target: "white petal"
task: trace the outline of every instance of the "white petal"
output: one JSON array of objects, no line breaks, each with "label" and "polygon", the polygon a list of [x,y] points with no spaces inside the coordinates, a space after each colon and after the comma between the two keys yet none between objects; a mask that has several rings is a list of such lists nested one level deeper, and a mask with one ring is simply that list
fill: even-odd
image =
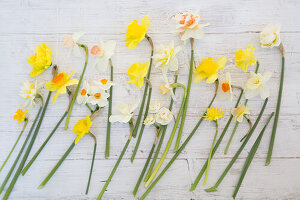
[{"label": "white petal", "polygon": [[262,99],[265,99],[270,96],[270,94],[269,87],[266,85],[265,85],[261,87],[260,90],[260,95]]}]

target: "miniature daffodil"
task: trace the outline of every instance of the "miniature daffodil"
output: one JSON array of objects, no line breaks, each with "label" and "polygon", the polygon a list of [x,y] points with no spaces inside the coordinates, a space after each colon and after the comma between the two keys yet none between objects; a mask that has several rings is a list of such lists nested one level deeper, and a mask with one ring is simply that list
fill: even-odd
[{"label": "miniature daffodil", "polygon": [[247,68],[250,66],[254,66],[256,64],[257,60],[254,54],[255,48],[251,44],[247,46],[247,49],[241,49],[236,52],[235,57],[235,62],[236,66],[240,68],[245,72],[247,72]]},{"label": "miniature daffodil", "polygon": [[25,81],[22,86],[19,94],[22,98],[26,99],[25,105],[23,106],[27,107],[27,106],[31,107],[35,107],[36,105],[35,99],[38,93],[37,92],[37,91],[40,87],[41,86],[37,84],[37,81],[34,82],[36,83],[30,83],[29,81]]},{"label": "miniature daffodil", "polygon": [[17,113],[13,116],[13,120],[14,118],[17,122],[17,124],[19,124],[24,121],[25,121],[27,112],[29,111],[27,110],[23,111],[22,109],[19,109],[15,112]]},{"label": "miniature daffodil", "polygon": [[243,116],[246,114],[250,114],[250,108],[246,106],[243,104],[239,104],[237,108],[233,108],[231,111],[231,113],[233,116],[235,121],[237,121],[241,123],[243,120]]},{"label": "miniature daffodil", "polygon": [[148,114],[145,120],[144,121],[144,125],[149,126],[155,123],[156,119],[155,121],[155,115],[153,114]]},{"label": "miniature daffodil", "polygon": [[172,121],[173,117],[173,115],[169,109],[165,107],[161,107],[163,108],[160,108],[158,112],[156,113],[155,117],[155,121],[160,124],[162,125],[166,125],[170,123]]},{"label": "miniature daffodil", "polygon": [[128,24],[128,29],[127,29],[125,42],[129,49],[134,49],[139,43],[141,41],[144,39],[149,25],[149,19],[147,15],[145,15],[142,19],[141,25],[137,23],[139,22],[135,19],[129,26]]},{"label": "miniature daffodil", "polygon": [[142,88],[144,81],[144,79],[147,74],[150,63],[151,62],[147,62],[144,64],[138,62],[134,64],[129,68],[127,73],[130,79],[131,80],[127,81],[126,82],[135,84],[138,89]]},{"label": "miniature daffodil", "polygon": [[67,35],[64,37],[64,41],[63,46],[65,48],[70,48],[68,55],[69,57],[71,54],[77,57],[80,57],[81,55],[80,48],[77,44],[78,40],[86,33],[82,32],[76,32],[71,35]]},{"label": "miniature daffodil", "polygon": [[231,80],[231,76],[229,72],[226,72],[225,76],[220,76],[218,77],[219,83],[218,89],[217,96],[220,100],[227,100],[232,101],[232,91]]},{"label": "miniature daffodil", "polygon": [[73,128],[73,131],[77,136],[75,140],[75,144],[79,143],[78,142],[84,135],[89,133],[89,129],[92,124],[92,122],[89,116],[87,114],[86,119],[81,119],[77,122]]},{"label": "miniature daffodil", "polygon": [[93,46],[91,50],[91,54],[97,56],[97,57],[94,63],[94,67],[101,72],[106,72],[109,65],[109,60],[112,56],[114,53],[114,52],[116,45],[116,41],[112,40],[103,42],[101,42],[100,41],[100,46],[96,45]]}]

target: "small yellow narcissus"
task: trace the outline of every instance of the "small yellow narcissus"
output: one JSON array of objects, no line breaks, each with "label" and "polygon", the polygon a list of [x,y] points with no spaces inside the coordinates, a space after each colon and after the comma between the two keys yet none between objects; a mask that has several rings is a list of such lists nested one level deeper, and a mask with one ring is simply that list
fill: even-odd
[{"label": "small yellow narcissus", "polygon": [[243,104],[239,104],[237,108],[233,108],[231,111],[231,113],[233,116],[235,121],[237,121],[241,123],[243,120],[243,116],[246,114],[250,114],[250,108],[246,106]]},{"label": "small yellow narcissus", "polygon": [[257,60],[254,54],[255,48],[251,44],[247,46],[247,49],[241,49],[236,52],[235,58],[235,62],[236,66],[240,68],[245,72],[247,72],[247,68],[250,66],[254,66],[256,64]]},{"label": "small yellow narcissus", "polygon": [[134,64],[129,68],[127,73],[130,79],[131,80],[127,81],[126,82],[135,84],[138,89],[142,88],[144,81],[145,76],[147,75],[148,69],[150,65],[150,62],[147,62],[144,64],[138,62]]},{"label": "small yellow narcissus", "polygon": [[224,112],[221,107],[219,110],[217,107],[212,107],[214,108],[207,108],[207,110],[204,117],[204,120],[211,121],[215,121],[222,117],[223,117]]},{"label": "small yellow narcissus", "polygon": [[75,140],[75,144],[79,143],[78,142],[84,135],[89,133],[89,129],[92,124],[92,122],[89,116],[87,114],[86,119],[81,119],[77,122],[73,128],[73,131],[77,136]]},{"label": "small yellow narcissus", "polygon": [[127,29],[125,42],[129,49],[134,49],[139,43],[141,41],[144,39],[149,25],[149,19],[147,15],[145,15],[142,19],[141,25],[139,25],[137,20],[135,19],[129,26],[128,24],[128,29]]},{"label": "small yellow narcissus", "polygon": [[13,117],[13,119],[17,120],[17,124],[19,124],[24,121],[25,121],[26,117],[26,115],[28,111],[26,110],[25,109],[24,113],[22,109],[18,109],[16,112],[16,113]]}]

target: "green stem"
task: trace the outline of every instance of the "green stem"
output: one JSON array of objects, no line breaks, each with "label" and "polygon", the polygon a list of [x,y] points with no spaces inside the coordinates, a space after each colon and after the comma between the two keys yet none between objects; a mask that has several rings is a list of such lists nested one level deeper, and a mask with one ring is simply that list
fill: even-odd
[{"label": "green stem", "polygon": [[36,123],[42,110],[42,105],[39,109],[39,110],[37,114],[29,131],[28,135],[27,135],[25,140],[15,160],[12,166],[6,176],[4,180],[1,185],[0,190],[0,194],[1,194],[9,179],[16,166],[16,165],[18,162],[26,146],[28,141],[29,141],[31,134],[32,133]]},{"label": "green stem", "polygon": [[[194,128],[190,134],[180,147],[175,153],[171,159],[167,164],[160,174],[158,176],[149,187],[146,191],[141,197],[140,200],[143,200],[149,193],[157,183],[162,177],[168,169],[169,169],[176,159],[184,149],[195,133],[199,127],[203,120],[204,113]],[[217,94],[215,94],[208,107],[209,108],[210,108],[215,99],[216,95]]]},{"label": "green stem", "polygon": [[239,122],[236,122],[236,123],[233,130],[229,140],[226,146],[224,153],[226,155],[230,146],[232,140],[234,135],[235,135],[235,133],[239,124]]},{"label": "green stem", "polygon": [[69,148],[67,150],[57,163],[50,172],[47,176],[42,182],[39,186],[38,189],[42,189],[48,182],[55,173],[60,166],[72,150],[73,149],[75,145],[75,141],[73,141]]},{"label": "green stem", "polygon": [[83,71],[82,72],[78,83],[73,97],[71,102],[70,107],[68,111],[68,113],[65,125],[65,130],[69,129],[68,128],[68,124],[69,124],[70,117],[73,107],[74,103],[78,93],[83,77],[86,70],[87,65],[88,61],[88,47],[86,45],[77,43],[78,46],[84,48],[86,55]]},{"label": "green stem", "polygon": [[210,153],[208,158],[208,162],[207,164],[205,177],[204,181],[204,185],[206,185],[208,174],[210,163],[212,155],[212,153],[215,143],[218,132],[218,124],[216,120],[215,122],[216,126],[216,130],[213,141],[210,151]]},{"label": "green stem", "polygon": [[19,135],[12,148],[10,152],[6,158],[0,169],[0,173],[4,167],[6,163],[10,157],[15,148],[18,143],[18,142],[22,135],[25,129],[28,122],[28,118],[25,118],[24,124],[22,129]]},{"label": "green stem", "polygon": [[92,114],[94,111],[87,103],[85,105],[89,110]]},{"label": "green stem", "polygon": [[247,143],[251,137],[259,122],[261,118],[266,106],[268,102],[268,98],[266,98],[259,114],[250,132],[249,133],[248,137],[246,137],[246,138],[230,162],[227,166],[214,186],[210,188],[204,191],[211,192],[217,191],[217,188],[220,184],[228,172],[231,168],[234,163],[237,159]]},{"label": "green stem", "polygon": [[264,133],[270,121],[274,114],[274,111],[269,117],[266,124],[265,125],[261,131],[255,142],[252,147],[248,155],[246,160],[245,161],[242,171],[240,175],[240,177],[236,186],[232,197],[235,199],[240,187],[248,169],[251,163],[258,148]]},{"label": "green stem", "polygon": [[43,109],[41,113],[41,116],[36,127],[30,142],[22,159],[16,172],[3,198],[3,200],[7,200],[8,199],[13,188],[23,168],[31,150],[36,138],[43,120],[50,98],[51,94],[50,90],[48,93],[48,95],[46,101],[43,107]]},{"label": "green stem", "polygon": [[89,190],[90,183],[92,175],[92,174],[94,163],[96,152],[97,144],[95,141],[94,147],[92,161],[89,175],[88,182],[85,194],[87,195]]},{"label": "green stem", "polygon": [[282,56],[282,60],[281,75],[280,83],[279,88],[277,103],[275,114],[274,122],[272,130],[272,133],[269,146],[267,157],[265,164],[267,166],[270,164],[273,150],[277,128],[279,117],[281,102],[283,86],[284,76],[284,72],[285,58],[286,57]]},{"label": "green stem", "polygon": [[[109,120],[110,115],[111,117],[112,111],[112,99],[113,91],[113,87],[112,85],[110,89],[109,93],[110,91],[109,104],[108,110],[107,127],[106,141],[105,154],[105,158],[108,158],[110,154],[110,138],[111,126],[111,122]],[[110,64],[111,68],[109,69],[111,69],[110,74],[110,80],[113,81],[113,67],[111,59],[110,60]]]},{"label": "green stem", "polygon": [[56,131],[59,126],[62,122],[65,117],[66,117],[67,113],[68,112],[65,112],[54,128],[52,131],[41,146],[40,147],[31,159],[27,164],[22,171],[21,175],[22,173],[23,177],[34,162],[44,148],[51,138]]},{"label": "green stem", "polygon": [[[233,116],[231,115],[222,132],[216,143],[212,152],[212,157],[213,157],[218,148],[224,137],[233,118]],[[190,189],[190,191],[196,190],[195,189],[199,182],[206,169],[208,161],[207,159],[205,163],[199,173]],[[239,97],[236,103],[235,107],[237,107],[240,101],[243,94],[243,90],[241,90]]]}]

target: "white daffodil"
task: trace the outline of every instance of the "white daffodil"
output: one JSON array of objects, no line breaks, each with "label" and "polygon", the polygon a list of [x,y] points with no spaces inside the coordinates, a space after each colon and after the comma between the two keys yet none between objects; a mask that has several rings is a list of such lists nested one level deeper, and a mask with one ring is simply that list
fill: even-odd
[{"label": "white daffodil", "polygon": [[72,55],[71,54],[77,57],[81,57],[81,53],[80,48],[77,44],[78,40],[84,35],[84,32],[76,32],[71,35],[67,35],[64,37],[64,41],[63,46],[65,48],[70,48],[70,50],[68,56]]},{"label": "white daffodil", "polygon": [[37,90],[41,87],[37,84],[37,82],[36,80],[34,84],[29,82],[30,81],[25,81],[22,86],[19,94],[22,98],[26,99],[25,105],[23,106],[27,107],[27,106],[31,107],[35,107],[36,105],[35,99],[37,94]]},{"label": "white daffodil", "polygon": [[90,97],[90,90],[91,90],[90,86],[87,81],[84,81],[82,88],[80,92],[77,96],[77,100],[76,98],[78,104],[85,104],[89,101]]},{"label": "white daffodil", "polygon": [[278,24],[270,24],[266,26],[260,34],[260,39],[261,47],[266,48],[271,48],[279,46],[281,42],[280,37],[280,25]]},{"label": "white daffodil", "polygon": [[154,114],[151,114],[147,115],[147,116],[145,120],[144,119],[144,124],[147,126],[149,126],[155,123],[156,119],[155,121],[155,115]]},{"label": "white daffodil", "polygon": [[246,106],[243,104],[239,104],[237,108],[233,108],[231,111],[231,113],[233,116],[235,121],[237,121],[241,123],[243,120],[243,116],[246,114],[250,114],[250,108]]},{"label": "white daffodil", "polygon": [[170,87],[170,84],[167,78],[167,76],[162,76],[162,80],[164,81],[164,84],[160,85],[160,92],[162,95],[166,95],[169,98],[171,96],[175,102],[176,100],[175,96],[173,92],[173,88]]},{"label": "white daffodil", "polygon": [[272,72],[266,72],[263,74],[257,73],[257,74],[251,71],[250,73],[250,77],[247,81],[244,89],[245,91],[245,98],[247,99],[255,97],[259,95],[260,95],[262,99],[269,97],[270,93],[269,94],[269,89],[268,85],[266,85],[268,80],[271,78]]},{"label": "white daffodil", "polygon": [[132,103],[134,104],[129,104],[121,102],[117,104],[116,109],[117,107],[117,111],[112,114],[109,119],[109,121],[113,123],[113,122],[117,122],[126,123],[132,118],[134,110],[138,107],[139,103],[139,101],[136,101]]},{"label": "white daffodil", "polygon": [[116,45],[116,41],[112,40],[110,40],[105,42],[101,41],[100,44],[100,46],[96,45],[92,47],[91,52],[92,55],[96,55],[97,57],[94,63],[94,67],[98,70],[102,72],[107,71],[107,69],[109,65],[109,59],[111,58],[114,53],[114,52]]},{"label": "white daffodil", "polygon": [[174,41],[173,41],[168,45],[160,45],[152,57],[153,59],[154,65],[155,67],[159,67],[164,75],[169,71],[167,70],[173,71],[177,71],[178,69],[178,60],[176,56],[176,54],[180,51],[181,47],[177,46],[178,47],[174,47]]},{"label": "white daffodil", "polygon": [[107,99],[109,96],[109,94],[104,90],[98,86],[94,85],[92,86],[91,86],[89,94],[90,95],[88,100],[87,103],[91,103],[92,105],[96,105],[96,104],[100,107],[104,107],[108,105],[108,101]]},{"label": "white daffodil", "polygon": [[176,27],[177,31],[181,34],[181,40],[185,41],[190,38],[198,39],[202,39],[204,34],[203,29],[203,27],[208,26],[208,24],[199,24],[200,18],[200,16],[196,13],[187,12],[185,13],[180,13],[176,15],[175,14]]},{"label": "white daffodil", "polygon": [[221,100],[227,100],[232,101],[233,96],[232,95],[231,77],[231,76],[229,72],[226,72],[225,76],[219,76],[218,78],[219,82],[218,91],[218,98]]},{"label": "white daffodil", "polygon": [[99,85],[100,88],[104,90],[109,90],[111,86],[115,85],[114,84],[113,82],[107,79],[101,79],[98,81],[94,81],[95,86],[96,85]]},{"label": "white daffodil", "polygon": [[173,116],[170,110],[164,107],[163,107],[156,113],[155,117],[155,121],[160,124],[162,125],[166,125],[169,124],[172,120]]},{"label": "white daffodil", "polygon": [[156,100],[157,101],[151,101],[149,107],[149,111],[148,112],[153,114],[154,112],[154,114],[157,113],[162,106],[164,104],[160,101]]}]

